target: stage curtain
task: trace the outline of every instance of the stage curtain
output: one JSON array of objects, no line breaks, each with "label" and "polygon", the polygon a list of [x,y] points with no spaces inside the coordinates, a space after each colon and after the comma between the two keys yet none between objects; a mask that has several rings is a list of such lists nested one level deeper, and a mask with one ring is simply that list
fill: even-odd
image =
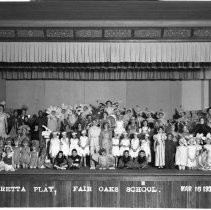
[{"label": "stage curtain", "polygon": [[135,42],[0,42],[0,62],[42,62],[65,63],[90,63],[111,62],[115,63],[126,62],[144,62],[148,63],[153,62],[211,62],[211,42],[139,42],[133,41]]},{"label": "stage curtain", "polygon": [[12,80],[48,79],[59,80],[195,80],[206,79],[206,72],[209,67],[201,67],[206,65],[204,64],[199,64],[195,65],[186,63],[180,64],[156,64],[124,63],[117,64],[115,63],[109,64],[103,63],[105,64],[75,64],[71,65],[57,64],[41,64],[37,65],[31,64],[26,64],[13,66],[12,64],[5,64],[0,66],[1,75],[3,79]]}]

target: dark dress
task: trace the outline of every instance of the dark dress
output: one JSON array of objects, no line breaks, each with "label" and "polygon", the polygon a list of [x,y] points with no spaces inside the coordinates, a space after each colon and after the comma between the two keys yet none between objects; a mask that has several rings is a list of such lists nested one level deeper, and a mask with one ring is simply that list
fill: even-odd
[{"label": "dark dress", "polygon": [[172,140],[166,140],[165,143],[165,168],[166,168],[170,169],[175,168],[175,159],[176,147],[176,143]]},{"label": "dark dress", "polygon": [[122,169],[125,168],[133,168],[133,161],[131,157],[129,155],[127,158],[124,156],[122,156],[119,160],[118,168]]},{"label": "dark dress", "polygon": [[146,168],[147,166],[147,160],[146,156],[142,157],[141,158],[140,156],[136,158],[134,162],[134,166],[132,166],[136,169]]}]

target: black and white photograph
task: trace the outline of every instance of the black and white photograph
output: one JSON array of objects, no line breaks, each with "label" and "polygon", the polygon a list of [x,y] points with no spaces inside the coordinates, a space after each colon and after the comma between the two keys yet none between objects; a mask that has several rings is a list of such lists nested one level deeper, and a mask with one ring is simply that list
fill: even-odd
[{"label": "black and white photograph", "polygon": [[181,208],[210,209],[211,203],[211,1],[165,0],[0,0],[0,207],[73,207],[140,208]]}]

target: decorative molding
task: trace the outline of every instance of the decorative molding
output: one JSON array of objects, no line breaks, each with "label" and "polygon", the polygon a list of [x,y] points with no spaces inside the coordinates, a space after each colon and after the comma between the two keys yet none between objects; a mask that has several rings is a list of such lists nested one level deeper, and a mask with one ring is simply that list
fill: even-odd
[{"label": "decorative molding", "polygon": [[107,40],[156,40],[160,41],[164,40],[185,40],[189,41],[194,40],[194,41],[199,40],[211,40],[211,27],[192,28],[190,27],[179,28],[175,27],[168,28],[163,27],[159,27],[151,28],[153,27],[133,28],[124,27],[118,28],[108,28],[98,27],[94,28],[89,27],[85,28],[52,28],[48,27],[38,28],[28,28],[10,27],[6,28],[0,27],[0,41],[60,41],[69,40],[73,41]]},{"label": "decorative molding", "polygon": [[124,39],[127,38],[131,38],[132,34],[132,30],[130,29],[105,29],[104,32],[104,37],[107,38],[120,38]]},{"label": "decorative molding", "polygon": [[211,38],[211,29],[194,29],[193,36],[197,38]]},{"label": "decorative molding", "polygon": [[152,38],[150,39],[155,38],[161,38],[161,29],[136,29],[138,30],[134,30],[134,37],[137,38]]},{"label": "decorative molding", "polygon": [[191,29],[164,29],[163,38],[190,38],[191,36]]},{"label": "decorative molding", "polygon": [[76,30],[75,35],[76,33],[76,38],[102,38],[102,33],[103,35],[102,29],[82,29],[80,30]]},{"label": "decorative molding", "polygon": [[8,30],[0,29],[0,38],[11,38],[15,37],[15,30]]},{"label": "decorative molding", "polygon": [[44,33],[43,29],[25,29],[21,30],[23,29],[18,29],[17,32],[17,36],[21,38],[29,38],[40,37],[44,37]]},{"label": "decorative molding", "polygon": [[51,38],[73,38],[74,36],[73,29],[47,29],[46,32],[46,37]]}]

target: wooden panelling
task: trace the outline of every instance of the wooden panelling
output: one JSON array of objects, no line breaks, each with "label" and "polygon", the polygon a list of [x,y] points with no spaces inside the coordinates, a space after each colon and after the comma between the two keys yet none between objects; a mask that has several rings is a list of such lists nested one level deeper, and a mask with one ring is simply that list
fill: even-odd
[{"label": "wooden panelling", "polygon": [[[114,207],[159,208],[211,208],[210,192],[211,190],[210,172],[193,172],[192,174],[186,171],[184,173],[174,170],[170,173],[169,170],[154,173],[154,168],[151,172],[133,171],[97,171],[91,172],[86,170],[82,172],[78,171],[63,171],[61,172],[45,170],[40,172],[35,170],[29,171],[10,173],[4,173],[0,174],[0,206],[3,207]],[[11,187],[18,186],[25,189],[25,192],[9,192],[3,191],[3,187]],[[191,191],[182,191],[180,186],[191,186]],[[91,187],[91,191],[80,191],[75,189],[84,188],[84,186]],[[49,192],[43,192],[47,187]],[[40,189],[34,187],[41,187]]]}]

